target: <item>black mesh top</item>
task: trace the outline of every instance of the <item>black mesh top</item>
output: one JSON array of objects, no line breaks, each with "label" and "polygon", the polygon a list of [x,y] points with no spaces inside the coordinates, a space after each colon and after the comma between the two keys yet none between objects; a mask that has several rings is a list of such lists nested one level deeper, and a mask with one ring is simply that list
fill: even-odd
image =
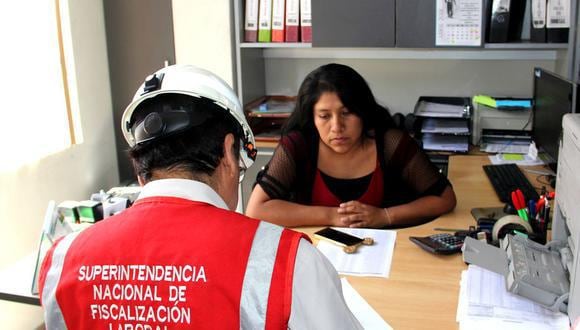
[{"label": "black mesh top", "polygon": [[[379,161],[384,174],[384,193],[382,207],[387,207],[403,204],[423,196],[432,195],[439,196],[450,183],[430,161],[426,155],[406,132],[396,129],[389,129],[384,135],[375,138]],[[309,204],[315,174],[318,149],[318,137],[313,136],[309,138],[298,132],[292,132],[282,138],[270,161],[257,177],[256,183],[260,185],[270,198],[286,200],[303,204]],[[342,193],[333,191],[337,196]]]}]

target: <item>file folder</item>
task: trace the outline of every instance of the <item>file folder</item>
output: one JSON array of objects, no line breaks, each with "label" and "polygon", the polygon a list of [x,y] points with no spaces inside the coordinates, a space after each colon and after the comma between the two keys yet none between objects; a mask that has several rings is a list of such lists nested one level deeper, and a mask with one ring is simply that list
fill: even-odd
[{"label": "file folder", "polygon": [[540,43],[545,43],[547,39],[546,34],[546,18],[547,4],[547,0],[531,0],[531,21],[532,21],[530,33],[530,41]]},{"label": "file folder", "polygon": [[244,35],[244,42],[257,42],[258,20],[258,12],[259,0],[246,0],[245,14]]},{"label": "file folder", "polygon": [[522,41],[522,36],[523,24],[527,0],[511,0],[509,8],[510,8],[510,15],[508,29],[508,42],[518,41]]},{"label": "file folder", "polygon": [[258,42],[271,42],[271,35],[272,29],[271,30],[272,17],[272,0],[259,0],[259,15],[258,38]]},{"label": "file folder", "polygon": [[311,0],[300,0],[300,23],[301,41],[307,43],[312,41],[312,33],[311,4]]},{"label": "file folder", "polygon": [[284,33],[285,21],[285,14],[284,16],[285,8],[285,0],[273,0],[272,17],[272,42],[284,42],[285,32]]},{"label": "file folder", "polygon": [[285,38],[286,42],[298,42],[299,38],[298,39],[299,31],[299,0],[286,0],[285,26]]},{"label": "file folder", "polygon": [[570,25],[570,14],[571,0],[548,0],[547,5],[547,17],[546,21],[547,31],[547,42],[556,43],[567,43]]},{"label": "file folder", "polygon": [[510,16],[510,0],[493,0],[491,3],[490,17],[488,35],[488,42],[493,43],[504,43],[508,41],[508,36]]}]

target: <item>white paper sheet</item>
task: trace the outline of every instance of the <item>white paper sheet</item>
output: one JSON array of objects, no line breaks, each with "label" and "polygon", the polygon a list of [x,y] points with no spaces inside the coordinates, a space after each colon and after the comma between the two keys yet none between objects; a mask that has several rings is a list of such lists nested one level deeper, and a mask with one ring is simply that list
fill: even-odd
[{"label": "white paper sheet", "polygon": [[461,118],[467,115],[465,106],[460,105],[456,105],[439,103],[422,100],[419,103],[415,112],[415,116],[428,117],[436,117],[457,118]]},{"label": "white paper sheet", "polygon": [[508,292],[505,287],[505,280],[503,276],[476,266],[471,265],[462,274],[457,316],[457,320],[460,324],[460,329],[520,329],[524,330],[543,329],[568,329],[568,318],[564,313],[553,312],[530,300]]},{"label": "white paper sheet", "polygon": [[458,134],[469,133],[468,123],[464,120],[457,120],[437,118],[424,118],[421,131],[423,133],[439,133]]},{"label": "white paper sheet", "polygon": [[529,152],[530,142],[524,141],[519,142],[515,143],[510,142],[506,143],[482,143],[480,147],[480,151],[490,153],[507,153],[526,154]]},{"label": "white paper sheet", "polygon": [[430,133],[424,133],[422,137],[423,147],[426,150],[446,151],[463,152],[468,152],[468,136],[454,135],[441,135]]},{"label": "white paper sheet", "polygon": [[384,277],[388,278],[391,266],[394,246],[396,238],[396,231],[388,230],[349,228],[333,228],[362,238],[370,237],[374,239],[374,244],[370,246],[363,245],[358,247],[357,252],[352,254],[345,253],[341,247],[325,241],[319,241],[317,247],[329,260],[340,274],[359,276],[369,276]]},{"label": "white paper sheet", "polygon": [[534,160],[528,155],[501,154],[492,155],[488,156],[490,160],[493,165],[506,164],[511,163],[523,166],[532,166],[543,165],[544,161],[539,157]]},{"label": "white paper sheet", "polygon": [[349,283],[346,278],[342,278],[341,280],[344,299],[348,307],[363,327],[364,329],[383,330],[391,330],[393,329],[366,301]]}]

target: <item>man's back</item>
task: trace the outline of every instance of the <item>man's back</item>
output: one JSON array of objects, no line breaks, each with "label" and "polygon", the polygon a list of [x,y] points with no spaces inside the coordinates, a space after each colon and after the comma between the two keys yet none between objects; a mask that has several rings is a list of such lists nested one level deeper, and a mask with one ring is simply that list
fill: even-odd
[{"label": "man's back", "polygon": [[[50,304],[50,287],[57,289],[55,298],[68,328],[92,328],[96,327],[134,329],[137,324],[173,328],[215,328],[216,323],[225,328],[238,328],[262,323],[275,328],[285,327],[290,315],[292,275],[298,242],[302,235],[267,223],[263,223],[203,202],[165,196],[140,199],[134,206],[124,212],[80,233],[64,252],[65,241],[61,242],[53,254],[51,270],[43,269],[41,280],[43,284],[43,305]],[[59,266],[55,260],[65,252],[67,257],[63,261],[60,279],[50,274]],[[277,298],[268,299],[271,287],[278,294]]]}]

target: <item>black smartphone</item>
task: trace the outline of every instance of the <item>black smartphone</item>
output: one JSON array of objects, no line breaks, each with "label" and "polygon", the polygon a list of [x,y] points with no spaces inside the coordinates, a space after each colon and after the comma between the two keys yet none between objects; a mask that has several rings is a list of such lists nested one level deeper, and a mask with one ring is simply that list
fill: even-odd
[{"label": "black smartphone", "polygon": [[363,239],[328,227],[318,231],[314,233],[314,236],[322,239],[329,240],[333,242],[342,246],[351,246],[363,243]]}]

